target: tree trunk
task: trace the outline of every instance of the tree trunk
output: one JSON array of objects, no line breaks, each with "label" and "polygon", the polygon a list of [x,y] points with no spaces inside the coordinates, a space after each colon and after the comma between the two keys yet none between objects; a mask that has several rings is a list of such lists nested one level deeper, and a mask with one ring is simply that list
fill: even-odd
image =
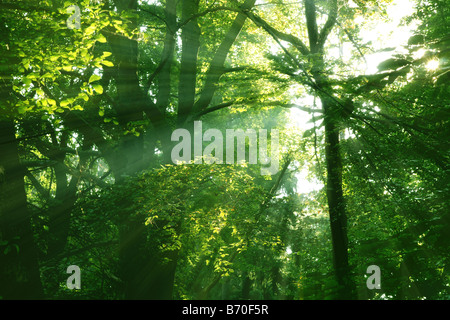
[{"label": "tree trunk", "polygon": [[242,286],[242,299],[245,300],[249,300],[250,298],[250,294],[252,283],[252,281],[249,276],[247,272],[243,275]]},{"label": "tree trunk", "polygon": [[318,30],[316,0],[305,0],[305,14],[310,50],[312,54],[316,54],[312,70],[313,78],[315,81],[314,89],[316,93],[321,99],[324,115],[325,135],[325,153],[327,172],[327,200],[329,208],[331,230],[333,250],[333,257],[337,283],[338,282],[337,299],[351,299],[355,298],[355,289],[351,277],[348,259],[347,220],[342,185],[342,165],[339,147],[339,132],[337,123],[342,120],[337,118],[339,106],[337,102],[332,95],[332,90],[329,85],[329,81],[326,76],[325,66],[323,54],[325,42],[328,36],[336,22],[338,7],[336,0],[330,1],[330,7],[327,20],[320,31]]},{"label": "tree trunk", "polygon": [[[120,277],[123,282],[123,299],[172,299],[172,294],[177,254],[169,254],[162,258],[157,245],[153,239],[147,239],[147,228],[142,220],[126,214],[120,217],[119,234],[120,247],[119,254],[119,271]],[[115,77],[117,88],[117,102],[115,106],[120,124],[125,128],[130,122],[143,120],[144,112],[150,117],[154,128],[154,132],[158,137],[151,138],[156,141],[159,137],[163,145],[167,143],[166,130],[163,115],[148,97],[146,92],[142,91],[138,75],[138,44],[136,39],[129,39],[116,34],[107,38],[113,53],[118,67]],[[150,163],[145,163],[144,136],[127,135],[122,138],[113,158],[109,161],[117,183],[121,183],[126,176],[131,176],[150,166]],[[170,44],[165,50],[167,60],[161,73],[162,77],[170,77],[168,71],[172,59],[174,44],[173,33],[175,28],[170,28],[168,36]],[[120,0],[115,2],[119,11],[131,9],[137,10],[137,0],[128,1]],[[176,4],[175,0],[171,0],[166,3],[167,19],[176,24],[175,8]],[[163,100],[167,101],[170,93],[170,83],[166,84],[163,79],[158,79],[162,82],[163,92],[159,92],[159,102]],[[129,204],[125,203],[117,204],[126,211]],[[164,258],[169,258],[169,263],[163,263]],[[137,27],[137,21],[133,20],[134,24]],[[155,150],[147,150],[151,153]]]},{"label": "tree trunk", "polygon": [[333,257],[337,283],[338,282],[337,299],[354,299],[356,294],[354,285],[352,281],[348,259],[347,219],[342,184],[342,164],[339,146],[339,131],[336,125],[335,111],[331,108],[336,107],[333,102],[331,102],[326,99],[322,99],[322,103],[325,114],[324,124],[325,126],[325,150],[327,173],[327,198],[329,211],[333,250]]},{"label": "tree trunk", "polygon": [[0,296],[4,299],[43,299],[43,291],[40,276],[37,253],[31,226],[30,214],[27,208],[27,202],[24,181],[24,171],[19,162],[18,148],[13,120],[2,120],[0,124],[0,239],[2,243],[0,255]]},{"label": "tree trunk", "polygon": [[[181,36],[182,42],[182,49],[178,95],[178,111],[177,116],[178,126],[182,126],[192,112],[193,107],[195,100],[195,94],[197,74],[197,58],[200,45],[200,37],[201,31],[197,23],[197,19],[192,19],[183,27]],[[198,13],[199,0],[182,0],[182,19],[183,21],[187,20]]]},{"label": "tree trunk", "polygon": [[55,167],[56,185],[57,183],[56,193],[54,203],[50,207],[48,212],[49,220],[48,224],[49,226],[50,234],[48,246],[48,253],[47,251],[48,258],[52,258],[62,253],[67,243],[69,233],[71,218],[71,213],[76,199],[77,181],[77,177],[72,177],[68,185],[67,182],[67,177],[62,164],[63,158]]}]

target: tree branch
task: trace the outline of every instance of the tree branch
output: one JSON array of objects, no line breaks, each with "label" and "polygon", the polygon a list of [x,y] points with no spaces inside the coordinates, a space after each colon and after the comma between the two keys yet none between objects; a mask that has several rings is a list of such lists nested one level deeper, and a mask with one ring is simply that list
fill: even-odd
[{"label": "tree branch", "polygon": [[251,12],[248,12],[247,15],[256,25],[264,29],[270,34],[281,40],[288,42],[292,45],[304,55],[308,55],[310,52],[306,45],[298,38],[290,34],[287,34],[277,30],[267,23],[265,20]]},{"label": "tree branch", "polygon": [[328,14],[328,18],[319,35],[318,34],[317,44],[317,48],[319,51],[323,51],[323,48],[327,38],[336,23],[337,19],[338,6],[337,5],[337,0],[332,0],[327,2],[332,6],[330,8]]},{"label": "tree branch", "polygon": [[224,70],[224,64],[230,49],[240,32],[246,20],[247,16],[244,12],[253,7],[256,0],[246,0],[244,4],[240,7],[243,11],[239,12],[218,48],[210,64],[209,70],[207,74],[206,81],[201,95],[195,104],[193,109],[194,113],[199,112],[207,108],[213,97],[219,80]]},{"label": "tree branch", "polygon": [[309,41],[310,46],[310,50],[313,54],[317,52],[318,44],[318,36],[319,38],[316,16],[316,11],[315,0],[305,0],[305,14],[307,26]]},{"label": "tree branch", "polygon": [[213,107],[208,108],[196,114],[192,117],[194,120],[198,119],[202,116],[209,113],[225,108],[230,106],[234,104],[234,101],[230,101],[232,102],[227,102],[217,105]]},{"label": "tree branch", "polygon": [[183,27],[191,21],[197,19],[210,13],[216,12],[219,11],[224,11],[241,12],[241,9],[236,9],[231,7],[225,6],[217,6],[219,7],[210,8],[203,11],[199,13],[194,14],[182,22],[178,24],[177,29],[183,28]]},{"label": "tree branch", "polygon": [[158,89],[156,107],[156,111],[163,113],[162,109],[166,108],[169,102],[170,96],[171,87],[170,83],[171,79],[171,69],[175,46],[175,38],[176,16],[176,0],[167,0],[165,8],[165,15],[167,22],[167,28],[164,41],[164,46],[162,54],[161,62],[161,71],[157,74],[159,75],[158,82]]},{"label": "tree branch", "polygon": [[[32,184],[39,193],[45,198],[49,195],[48,194],[47,190],[43,187],[32,173],[27,169],[25,171],[25,176],[30,180]],[[22,163],[23,165],[23,162]]]},{"label": "tree branch", "polygon": [[56,256],[50,258],[46,257],[47,259],[43,261],[42,260],[42,265],[46,265],[51,263],[51,260],[56,259],[60,259],[66,257],[70,257],[76,255],[78,255],[95,248],[107,247],[118,244],[118,240],[111,240],[107,241],[101,242],[91,244],[85,247],[65,253],[63,252]]}]

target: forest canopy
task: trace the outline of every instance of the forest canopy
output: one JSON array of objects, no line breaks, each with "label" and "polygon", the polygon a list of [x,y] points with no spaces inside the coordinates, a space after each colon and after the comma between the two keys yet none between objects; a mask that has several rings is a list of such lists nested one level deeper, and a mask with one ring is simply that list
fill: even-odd
[{"label": "forest canopy", "polygon": [[442,0],[112,0],[100,1],[88,0],[0,1],[0,299],[16,299],[313,300],[446,300],[450,298],[449,248],[450,240],[449,131],[450,101],[450,2]]}]

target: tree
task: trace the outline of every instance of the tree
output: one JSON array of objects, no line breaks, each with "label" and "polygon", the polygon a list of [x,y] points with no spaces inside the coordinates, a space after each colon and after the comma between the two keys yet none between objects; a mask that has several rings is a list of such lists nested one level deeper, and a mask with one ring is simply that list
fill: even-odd
[{"label": "tree", "polygon": [[[448,221],[447,87],[448,31],[445,18],[447,7],[440,0],[418,5],[414,18],[423,21],[401,51],[362,42],[358,20],[378,20],[391,2],[306,0],[301,2],[165,0],[149,2],[124,0],[63,2],[56,1],[19,1],[0,4],[1,57],[0,156],[0,261],[0,297],[25,297],[132,299],[265,299],[444,298],[448,293],[445,274]],[[225,133],[227,129],[261,128],[280,131],[280,170],[275,176],[261,176],[261,165],[196,164],[173,165],[173,131],[181,128],[193,135],[196,120],[202,120],[203,128]],[[79,264],[90,288],[70,291],[61,272],[70,264]],[[327,187],[303,195],[296,189],[299,170],[305,169]],[[394,53],[372,74],[365,74],[360,65],[369,53],[378,50]],[[365,284],[367,261],[382,267],[382,291],[369,291]],[[290,124],[293,108],[311,113],[310,129],[293,130]],[[80,28],[71,28],[67,21],[77,16],[79,7]],[[77,6],[74,14],[66,10],[69,5]],[[190,152],[209,144],[204,140]],[[246,148],[256,142],[248,138]]]}]

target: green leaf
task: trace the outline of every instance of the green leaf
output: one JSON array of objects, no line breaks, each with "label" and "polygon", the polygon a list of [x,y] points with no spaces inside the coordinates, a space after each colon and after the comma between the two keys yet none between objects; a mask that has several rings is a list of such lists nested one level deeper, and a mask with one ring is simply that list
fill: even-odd
[{"label": "green leaf", "polygon": [[106,60],[104,60],[103,59],[102,64],[106,66],[112,67],[115,65],[111,62]]},{"label": "green leaf", "polygon": [[36,79],[41,75],[37,72],[33,72],[29,74],[28,73],[27,78],[34,80]]},{"label": "green leaf", "polygon": [[61,107],[65,107],[71,103],[72,102],[68,99],[61,101],[60,104]]},{"label": "green leaf", "polygon": [[36,94],[38,94],[40,96],[44,96],[44,92],[41,88],[37,88],[36,90]]},{"label": "green leaf", "polygon": [[103,92],[103,87],[99,84],[95,84],[94,83],[93,88],[98,94],[102,94]]},{"label": "green leaf", "polygon": [[408,45],[416,45],[423,44],[425,42],[425,38],[424,36],[420,34],[418,34],[411,36],[408,40]]},{"label": "green leaf", "polygon": [[87,102],[89,99],[89,97],[86,93],[82,92],[78,94],[78,98],[81,99],[82,99]]},{"label": "green leaf", "polygon": [[88,82],[90,83],[101,79],[101,77],[97,75],[93,74],[94,75],[91,75]]},{"label": "green leaf", "polygon": [[41,77],[44,78],[52,78],[53,79],[54,78],[53,74],[52,74],[48,72],[47,72]]},{"label": "green leaf", "polygon": [[24,114],[27,110],[27,106],[23,105],[22,105],[18,107],[18,111],[20,114]]},{"label": "green leaf", "polygon": [[106,37],[101,34],[99,34],[97,38],[97,42],[98,41],[102,43],[106,43],[107,41]]},{"label": "green leaf", "polygon": [[89,55],[89,53],[87,49],[82,49],[79,51],[79,55],[84,58],[87,58]]},{"label": "green leaf", "polygon": [[315,128],[313,128],[305,130],[304,135],[303,133],[303,138],[305,138],[309,137],[314,134],[315,130]]},{"label": "green leaf", "polygon": [[90,35],[95,32],[96,28],[96,27],[94,24],[90,26],[85,30],[85,33],[86,35]]},{"label": "green leaf", "polygon": [[410,62],[404,59],[399,59],[391,58],[381,62],[378,66],[378,70],[380,71],[391,70],[395,70],[406,65],[410,63]]},{"label": "green leaf", "polygon": [[29,69],[30,65],[30,60],[28,59],[24,59],[23,58],[22,63],[25,68],[25,69]]}]

